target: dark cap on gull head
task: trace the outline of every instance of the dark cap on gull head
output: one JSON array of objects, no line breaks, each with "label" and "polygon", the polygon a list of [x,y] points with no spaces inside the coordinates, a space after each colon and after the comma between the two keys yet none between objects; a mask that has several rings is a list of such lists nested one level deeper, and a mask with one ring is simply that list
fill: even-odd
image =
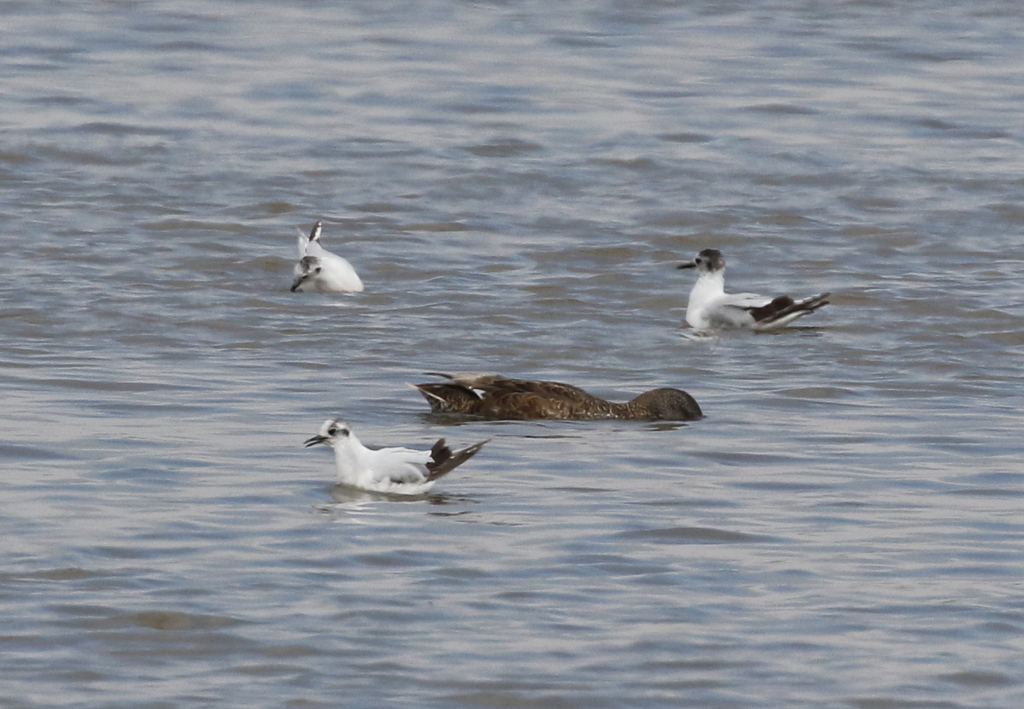
[{"label": "dark cap on gull head", "polygon": [[326,420],[317,434],[304,441],[304,447],[309,447],[320,444],[324,444],[336,438],[345,438],[351,435],[351,430],[345,422],[345,421],[339,418],[335,418]]},{"label": "dark cap on gull head", "polygon": [[296,275],[290,290],[291,292],[295,292],[309,279],[319,274],[322,270],[322,266],[319,259],[315,256],[307,256],[301,258],[295,270]]},{"label": "dark cap on gull head", "polygon": [[702,411],[692,396],[682,390],[671,388],[659,388],[644,393],[627,402],[611,402],[592,395],[578,387],[560,382],[516,379],[490,374],[468,373],[449,374],[428,372],[429,375],[442,377],[448,381],[414,385],[431,406],[432,413],[465,415],[498,420],[594,420],[605,419],[690,421],[702,418]]},{"label": "dark cap on gull head", "polygon": [[677,268],[681,269],[692,268],[700,268],[701,270],[712,271],[721,270],[725,268],[725,260],[723,255],[719,250],[707,248],[700,251],[693,261],[680,264]]}]

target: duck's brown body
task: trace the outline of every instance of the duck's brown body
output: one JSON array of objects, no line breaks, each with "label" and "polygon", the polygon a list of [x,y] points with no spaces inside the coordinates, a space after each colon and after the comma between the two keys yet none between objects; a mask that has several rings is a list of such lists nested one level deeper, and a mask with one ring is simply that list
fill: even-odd
[{"label": "duck's brown body", "polygon": [[577,387],[560,382],[513,379],[497,375],[469,373],[457,374],[427,373],[446,378],[446,382],[415,385],[429,403],[433,413],[477,416],[489,419],[523,420],[536,419],[584,420],[605,419],[663,420],[695,420],[703,417],[699,405],[689,394],[677,389],[667,388],[653,389],[625,403],[610,402],[592,395]]}]

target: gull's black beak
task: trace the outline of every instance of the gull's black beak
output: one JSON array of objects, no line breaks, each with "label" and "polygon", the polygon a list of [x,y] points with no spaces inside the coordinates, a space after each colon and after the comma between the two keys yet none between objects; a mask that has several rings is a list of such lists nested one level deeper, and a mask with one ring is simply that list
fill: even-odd
[{"label": "gull's black beak", "polygon": [[290,289],[291,292],[296,292],[299,286],[308,278],[308,274],[303,274],[295,279]]},{"label": "gull's black beak", "polygon": [[320,435],[316,435],[304,441],[304,447],[310,447],[314,445],[325,443],[329,439],[325,437]]},{"label": "gull's black beak", "polygon": [[695,261],[691,261],[683,264],[681,264],[676,268],[681,269],[695,268],[697,265]]}]

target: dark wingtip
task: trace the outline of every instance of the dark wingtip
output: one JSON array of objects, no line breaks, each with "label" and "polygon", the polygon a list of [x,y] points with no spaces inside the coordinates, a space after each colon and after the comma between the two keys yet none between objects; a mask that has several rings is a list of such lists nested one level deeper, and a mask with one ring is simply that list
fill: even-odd
[{"label": "dark wingtip", "polygon": [[318,220],[312,228],[308,237],[308,241],[312,242],[316,239],[319,233],[322,229],[322,220]]},{"label": "dark wingtip", "polygon": [[431,453],[432,461],[426,464],[429,472],[428,479],[437,479],[458,467],[476,454],[490,439],[472,445],[454,452],[445,445],[445,438],[437,441],[432,448]]}]

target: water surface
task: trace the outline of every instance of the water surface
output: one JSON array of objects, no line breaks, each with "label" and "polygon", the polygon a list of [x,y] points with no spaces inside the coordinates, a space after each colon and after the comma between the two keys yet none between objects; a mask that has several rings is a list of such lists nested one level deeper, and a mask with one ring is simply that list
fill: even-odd
[{"label": "water surface", "polygon": [[[1022,10],[1013,3],[561,3],[251,3],[193,0],[185,2],[5,3],[0,106],[0,257],[0,363],[3,550],[0,554],[0,704],[11,707],[378,706],[471,707],[1019,707],[1024,699],[1024,524],[1020,430],[1022,335]],[[659,385],[687,389],[708,416],[690,425],[619,422],[458,422],[435,420],[413,388],[423,371],[482,371],[567,381],[618,401]],[[364,441],[381,445],[492,442],[424,499],[396,501],[335,489],[330,455],[300,446],[331,415],[345,415]],[[832,304],[783,334],[693,339],[681,323],[692,274],[674,268],[705,246],[724,251],[732,290],[834,294]],[[323,218],[325,245],[352,260],[368,286],[359,296],[288,293],[296,233]]]}]

